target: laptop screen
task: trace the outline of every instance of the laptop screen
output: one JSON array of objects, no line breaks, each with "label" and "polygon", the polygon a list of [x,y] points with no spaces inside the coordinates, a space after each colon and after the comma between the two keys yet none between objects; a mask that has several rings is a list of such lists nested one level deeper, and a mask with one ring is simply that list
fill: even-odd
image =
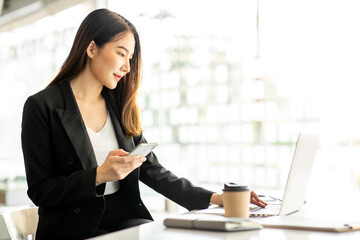
[{"label": "laptop screen", "polygon": [[282,205],[280,211],[280,215],[287,215],[296,211],[300,210],[304,202],[309,181],[315,157],[319,142],[319,135],[311,133],[300,133],[295,147],[293,158],[288,177],[283,197]]}]

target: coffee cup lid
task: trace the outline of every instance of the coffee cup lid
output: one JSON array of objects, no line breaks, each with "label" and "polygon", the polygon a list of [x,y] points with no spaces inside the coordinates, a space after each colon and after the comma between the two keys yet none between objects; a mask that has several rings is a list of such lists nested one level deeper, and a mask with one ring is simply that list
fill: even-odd
[{"label": "coffee cup lid", "polygon": [[229,183],[224,183],[224,187],[223,191],[250,191],[250,188],[247,186],[240,185],[232,182],[227,182]]}]

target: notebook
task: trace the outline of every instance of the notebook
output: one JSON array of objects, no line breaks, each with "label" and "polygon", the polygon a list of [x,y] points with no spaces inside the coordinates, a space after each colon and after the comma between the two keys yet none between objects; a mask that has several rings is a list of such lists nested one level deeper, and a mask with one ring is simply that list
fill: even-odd
[{"label": "notebook", "polygon": [[344,232],[360,230],[360,222],[347,222],[339,220],[330,220],[318,219],[299,217],[289,216],[283,217],[285,216],[277,216],[275,217],[262,219],[261,223],[264,227],[269,228],[278,228],[287,229],[306,230],[318,231],[337,232]]},{"label": "notebook", "polygon": [[264,208],[258,208],[250,210],[250,216],[282,216],[287,215],[300,210],[304,202],[308,184],[311,172],[319,142],[319,135],[311,133],[300,133],[294,151],[292,163],[289,172],[288,177],[283,196],[282,201],[278,204],[270,204]]},{"label": "notebook", "polygon": [[197,229],[202,230],[225,231],[229,231],[230,232],[234,231],[257,230],[262,228],[261,224],[248,218],[228,218],[223,216],[207,214],[203,214],[190,212],[172,217],[164,218],[164,224],[166,227],[181,228]]}]

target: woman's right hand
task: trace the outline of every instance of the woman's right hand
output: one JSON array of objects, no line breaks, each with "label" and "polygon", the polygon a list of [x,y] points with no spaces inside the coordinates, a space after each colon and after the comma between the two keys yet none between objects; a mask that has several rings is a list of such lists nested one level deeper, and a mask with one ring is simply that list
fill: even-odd
[{"label": "woman's right hand", "polygon": [[129,153],[121,149],[110,151],[107,157],[102,165],[97,168],[96,182],[96,186],[106,182],[110,182],[124,179],[125,177],[135,169],[141,166],[144,161],[146,161],[146,158],[136,155],[132,156],[128,156]]}]

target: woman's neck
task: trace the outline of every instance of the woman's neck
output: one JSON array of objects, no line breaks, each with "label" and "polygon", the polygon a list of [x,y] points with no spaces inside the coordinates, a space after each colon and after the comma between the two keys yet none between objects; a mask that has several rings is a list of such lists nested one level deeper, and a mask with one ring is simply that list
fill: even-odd
[{"label": "woman's neck", "polygon": [[96,80],[92,74],[85,70],[79,75],[75,78],[70,81],[70,84],[73,92],[77,101],[86,102],[88,103],[95,102],[102,98],[101,94],[102,88],[103,90],[103,85]]}]

